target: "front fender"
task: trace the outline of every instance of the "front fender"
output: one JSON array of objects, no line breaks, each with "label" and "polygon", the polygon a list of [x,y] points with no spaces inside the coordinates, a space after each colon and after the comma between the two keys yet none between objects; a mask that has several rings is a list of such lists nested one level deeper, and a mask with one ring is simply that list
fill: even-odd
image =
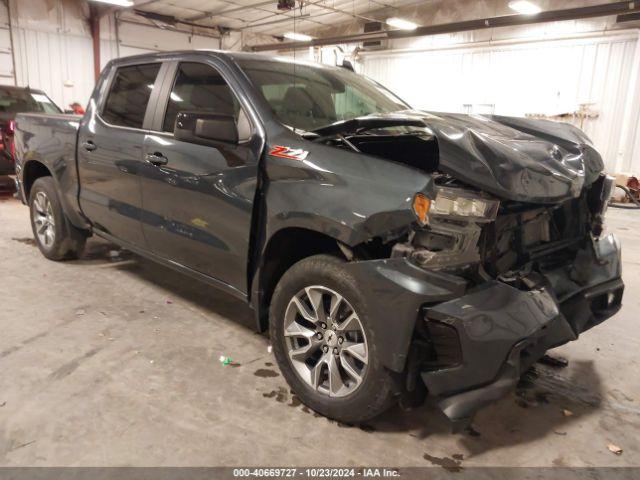
[{"label": "front fender", "polygon": [[412,208],[413,197],[418,191],[433,198],[434,184],[431,175],[406,166],[367,155],[340,150],[336,148],[306,142],[300,146],[311,150],[305,160],[296,160],[267,156],[265,164],[266,180],[265,184],[266,234],[267,239],[283,228],[303,228],[327,235],[352,247],[374,237],[386,237],[407,228],[416,220]]}]

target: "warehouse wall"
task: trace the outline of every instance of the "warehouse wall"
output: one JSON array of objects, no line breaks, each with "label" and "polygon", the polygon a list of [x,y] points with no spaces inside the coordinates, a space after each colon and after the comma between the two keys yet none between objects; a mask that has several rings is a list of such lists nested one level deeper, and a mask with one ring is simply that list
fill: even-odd
[{"label": "warehouse wall", "polygon": [[[6,4],[0,5],[0,23],[2,27],[0,38],[0,51],[7,52],[5,56],[0,53],[0,82],[7,84],[27,85],[45,90],[55,102],[64,108],[73,101],[85,102],[92,90],[93,83],[91,39],[82,9],[77,2],[66,1],[53,4],[45,0],[29,0],[28,2],[11,0],[9,6],[11,10],[11,31],[9,27],[9,11]],[[11,43],[11,33],[13,37],[13,51]]]},{"label": "warehouse wall", "polygon": [[[62,108],[68,108],[69,104],[75,101],[85,104],[91,95],[94,85],[93,50],[90,29],[87,19],[89,12],[85,3],[75,0],[11,0],[0,3],[0,84],[14,84],[42,89]],[[219,39],[204,35],[178,32],[134,23],[130,20],[122,20],[116,33],[114,13],[110,13],[101,18],[101,67],[113,58],[157,51],[181,49],[214,48],[239,48],[242,40],[234,36],[226,36],[221,44]]]},{"label": "warehouse wall", "polygon": [[119,20],[117,32],[115,15],[111,14],[101,18],[101,61],[102,67],[113,58],[163,51],[185,49],[219,49],[224,45],[221,39],[203,35],[166,30],[144,25],[139,22],[123,19]]}]

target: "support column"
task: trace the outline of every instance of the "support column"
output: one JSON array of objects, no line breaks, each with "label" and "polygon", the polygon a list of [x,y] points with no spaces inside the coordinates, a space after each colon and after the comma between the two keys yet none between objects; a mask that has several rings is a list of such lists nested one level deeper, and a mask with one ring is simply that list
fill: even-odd
[{"label": "support column", "polygon": [[92,38],[94,67],[94,77],[96,84],[99,78],[101,70],[100,43],[100,16],[98,7],[90,4],[90,14],[89,21]]}]

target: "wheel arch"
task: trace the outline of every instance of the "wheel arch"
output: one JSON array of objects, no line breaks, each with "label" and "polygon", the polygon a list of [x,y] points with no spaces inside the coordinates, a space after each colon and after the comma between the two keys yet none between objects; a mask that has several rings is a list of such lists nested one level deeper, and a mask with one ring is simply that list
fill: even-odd
[{"label": "wheel arch", "polygon": [[22,187],[24,190],[24,196],[26,201],[29,202],[31,190],[33,185],[37,179],[48,176],[53,177],[53,174],[45,164],[37,160],[30,160],[24,165],[22,173]]},{"label": "wheel arch", "polygon": [[339,258],[345,258],[341,250],[337,239],[326,234],[313,230],[297,227],[285,227],[273,234],[269,239],[262,252],[259,265],[253,277],[252,285],[251,302],[255,312],[257,331],[265,331],[268,327],[268,310],[273,292],[282,275],[295,263],[310,256],[320,254],[332,254]]}]

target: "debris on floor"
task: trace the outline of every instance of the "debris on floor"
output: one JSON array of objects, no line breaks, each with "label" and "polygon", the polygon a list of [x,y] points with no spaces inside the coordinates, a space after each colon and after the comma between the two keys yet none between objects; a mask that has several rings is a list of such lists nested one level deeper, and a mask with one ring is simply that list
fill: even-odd
[{"label": "debris on floor", "polygon": [[254,373],[254,375],[259,377],[266,378],[278,377],[280,375],[276,371],[268,369],[264,369],[263,368],[256,370]]},{"label": "debris on floor", "polygon": [[272,353],[272,347],[270,344],[267,348],[268,353]]},{"label": "debris on floor", "polygon": [[623,453],[623,449],[620,447],[614,444],[611,444],[611,443],[607,445],[608,450],[616,455],[620,455]]},{"label": "debris on floor", "polygon": [[567,409],[563,409],[562,411],[564,416],[567,417],[573,416],[573,412],[572,411]]},{"label": "debris on floor", "polygon": [[268,398],[274,398],[275,396],[276,401],[280,403],[284,403],[286,402],[288,398],[288,394],[286,388],[282,387],[278,387],[278,390],[272,390],[271,392],[267,393],[263,393],[263,397]]},{"label": "debris on floor", "polygon": [[84,313],[86,313],[84,309],[80,309],[75,312],[76,316],[81,316],[86,314]]},{"label": "debris on floor", "polygon": [[233,363],[233,359],[232,358],[227,356],[221,355],[219,358],[220,363],[225,366],[229,365]]},{"label": "debris on floor", "polygon": [[428,461],[434,465],[439,466],[450,472],[454,473],[459,472],[463,470],[462,463],[464,456],[461,454],[456,454],[452,455],[452,458],[444,457],[440,457],[432,456],[427,453],[426,452],[423,456],[424,459]]}]

